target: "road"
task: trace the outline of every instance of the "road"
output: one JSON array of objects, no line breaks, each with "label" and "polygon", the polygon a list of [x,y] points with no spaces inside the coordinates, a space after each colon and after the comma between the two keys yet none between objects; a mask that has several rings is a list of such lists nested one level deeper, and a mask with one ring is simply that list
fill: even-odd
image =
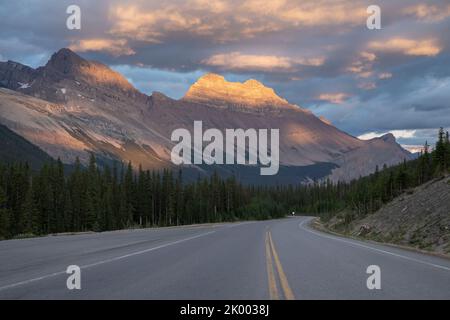
[{"label": "road", "polygon": [[[293,217],[278,220],[123,231],[4,241],[0,242],[0,299],[450,299],[450,260],[381,245],[342,238],[313,230],[307,225],[311,218],[305,217]],[[68,290],[66,285],[67,277],[66,270],[69,265],[78,265],[81,269],[81,290]],[[379,265],[381,273],[381,289],[368,290],[366,283],[369,276],[366,272],[369,265]]]}]

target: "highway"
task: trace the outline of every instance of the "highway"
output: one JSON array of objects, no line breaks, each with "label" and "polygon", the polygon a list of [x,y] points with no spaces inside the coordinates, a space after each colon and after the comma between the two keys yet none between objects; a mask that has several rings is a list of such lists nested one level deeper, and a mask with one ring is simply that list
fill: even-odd
[{"label": "highway", "polygon": [[[133,230],[0,241],[0,299],[227,299],[450,299],[450,260],[383,245],[353,240],[319,232],[309,227],[310,217],[293,217],[277,220]],[[70,275],[65,271],[70,264],[81,267],[81,289],[69,290],[65,284]],[[372,265],[379,266],[381,289],[369,290],[366,283],[369,276],[366,269]]]}]

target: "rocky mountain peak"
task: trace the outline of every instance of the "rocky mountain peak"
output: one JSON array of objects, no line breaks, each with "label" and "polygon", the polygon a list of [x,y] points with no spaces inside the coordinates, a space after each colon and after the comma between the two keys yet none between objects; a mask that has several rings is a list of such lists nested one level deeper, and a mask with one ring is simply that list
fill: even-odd
[{"label": "rocky mountain peak", "polygon": [[253,79],[250,79],[244,82],[244,86],[251,88],[261,88],[265,87],[262,83],[258,81]]},{"label": "rocky mountain peak", "polygon": [[104,64],[94,61],[89,61],[83,58],[68,48],[63,48],[52,55],[44,68],[46,72],[51,73],[62,74],[63,76],[86,82],[91,85],[96,86],[103,86],[122,91],[135,91],[134,87],[120,74],[114,71]]},{"label": "rocky mountain peak", "polygon": [[197,81],[197,83],[225,83],[226,81],[226,79],[222,76],[218,74],[212,73],[206,73],[206,74],[200,77]]},{"label": "rocky mountain peak", "polygon": [[228,82],[223,76],[211,73],[209,73],[199,78],[190,88],[182,100],[217,105],[232,105],[256,107],[279,106],[286,106],[290,103],[278,96],[273,89],[265,86],[259,81],[252,79],[248,80],[243,83],[237,82]]},{"label": "rocky mountain peak", "polygon": [[23,89],[27,88],[32,81],[35,76],[35,70],[29,67],[19,63],[12,61],[8,61],[6,62],[0,62],[0,87],[5,87],[14,90]]},{"label": "rocky mountain peak", "polygon": [[386,142],[392,143],[396,143],[396,139],[394,135],[392,133],[388,133],[384,135],[379,138]]},{"label": "rocky mountain peak", "polygon": [[72,74],[76,72],[82,65],[88,65],[88,61],[85,60],[69,49],[63,48],[58,51],[52,55],[49,61],[47,62],[46,67],[48,69],[53,69],[58,71],[64,74]]}]

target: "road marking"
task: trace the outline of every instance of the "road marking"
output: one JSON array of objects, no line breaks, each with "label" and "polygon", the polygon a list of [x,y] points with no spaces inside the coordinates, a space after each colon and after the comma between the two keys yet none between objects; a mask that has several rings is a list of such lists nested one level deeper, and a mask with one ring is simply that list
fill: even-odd
[{"label": "road marking", "polygon": [[[120,256],[100,261],[90,264],[80,266],[81,269],[85,269],[116,261],[125,259],[130,257],[139,255],[167,247],[171,246],[205,236],[216,232],[214,230],[209,232],[203,233],[198,235],[182,239],[172,242],[161,245],[147,249]],[[53,273],[27,280],[22,281],[1,287],[0,286],[0,291],[13,288],[24,285],[58,276],[64,274],[66,274],[66,270],[62,271]]]},{"label": "road marking", "polygon": [[372,250],[381,253],[391,255],[396,257],[426,265],[441,269],[443,270],[450,271],[450,268],[448,267],[432,263],[417,259],[384,250],[361,244],[355,241],[351,241],[319,233],[304,227],[304,224],[310,220],[304,220],[298,225],[300,229],[308,232],[320,237],[326,238],[356,246]]},{"label": "road marking", "polygon": [[221,225],[227,228],[231,228],[241,226],[243,225],[255,223],[255,221],[246,221],[248,222],[235,223],[231,223],[227,225],[228,224],[223,224]]},{"label": "road marking", "polygon": [[267,230],[266,235],[265,241],[266,249],[266,264],[268,276],[268,280],[270,299],[273,300],[279,300],[279,296],[277,287],[273,265],[271,253],[271,249],[269,239],[269,233]]},{"label": "road marking", "polygon": [[275,262],[283,291],[284,291],[285,298],[288,300],[295,300],[294,294],[293,293],[290,287],[286,276],[283,269],[279,258],[272,239],[270,231],[269,230],[268,235],[270,244]]},{"label": "road marking", "polygon": [[269,290],[270,298],[273,300],[279,300],[280,296],[278,291],[276,279],[276,273],[273,265],[272,258],[273,257],[280,282],[284,295],[287,300],[294,300],[295,298],[293,293],[290,287],[286,276],[282,266],[273,241],[271,236],[271,232],[267,230],[265,239],[266,251],[266,261],[268,277]]}]

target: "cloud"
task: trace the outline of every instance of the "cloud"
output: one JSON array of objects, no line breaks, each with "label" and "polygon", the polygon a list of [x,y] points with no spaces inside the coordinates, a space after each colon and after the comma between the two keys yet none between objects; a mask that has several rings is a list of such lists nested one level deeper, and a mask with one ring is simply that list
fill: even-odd
[{"label": "cloud", "polygon": [[356,75],[358,82],[357,87],[363,90],[373,90],[377,88],[376,80],[384,80],[388,79],[392,77],[392,73],[388,72],[377,72],[374,67],[377,60],[377,55],[371,52],[364,51],[358,54],[358,58],[354,61],[353,61],[349,67],[347,67],[346,71]]},{"label": "cloud", "polygon": [[325,93],[321,94],[317,97],[318,99],[323,101],[327,101],[334,104],[342,104],[342,103],[349,98],[349,94],[343,93]]},{"label": "cloud", "polygon": [[393,78],[391,77],[393,76],[392,73],[388,72],[385,72],[378,74],[378,78],[381,80]]},{"label": "cloud", "polygon": [[360,56],[366,60],[367,61],[371,62],[375,61],[377,57],[376,56],[374,53],[368,52],[361,52]]},{"label": "cloud", "polygon": [[[340,128],[343,128],[357,136],[369,132],[383,133],[394,130],[417,130],[416,136],[400,143],[409,144],[423,144],[426,140],[435,142],[437,130],[440,126],[448,126],[450,119],[450,77],[440,78],[431,75],[426,77],[418,75],[408,79],[396,77],[389,81],[383,90],[372,90],[366,93],[366,98],[360,92],[344,103],[341,108],[315,107],[314,113],[324,115]],[[402,134],[402,139],[406,139],[406,135]]]},{"label": "cloud", "polygon": [[431,23],[439,22],[450,17],[450,4],[443,4],[439,5],[431,4],[418,4],[416,5],[410,6],[404,9],[403,13],[409,16],[412,16],[416,18],[421,21],[428,22],[433,22]]},{"label": "cloud", "polygon": [[409,39],[403,38],[393,38],[386,41],[374,41],[369,43],[369,48],[373,50],[385,52],[400,53],[407,55],[416,56],[435,56],[441,52],[442,48],[438,43],[436,39],[416,40]]},{"label": "cloud", "polygon": [[441,111],[445,112],[448,109],[450,109],[450,106],[448,105],[433,105],[425,104],[412,104],[411,108],[412,107],[415,111]]},{"label": "cloud", "polygon": [[393,135],[397,138],[395,139],[404,138],[410,138],[415,137],[417,130],[391,130],[387,132],[371,132],[358,136],[359,139],[364,140],[369,140],[378,137],[380,137],[388,133],[394,134]]},{"label": "cloud", "polygon": [[[235,81],[244,81],[249,78],[254,78],[273,88],[286,99],[329,119],[339,128],[354,135],[370,132],[386,132],[390,130],[436,128],[450,122],[450,40],[448,33],[450,26],[447,10],[448,0],[382,0],[379,4],[382,10],[382,31],[369,31],[366,27],[366,9],[369,3],[362,0],[317,0],[313,1],[287,0],[174,0],[167,1],[145,0],[76,1],[82,9],[82,29],[78,31],[67,30],[65,24],[68,1],[54,0],[40,1],[4,1],[0,7],[0,53],[4,59],[17,61],[36,67],[45,64],[51,54],[62,47],[71,46],[86,58],[100,61],[111,66],[120,66],[120,71],[145,93],[157,90],[175,97],[183,96],[187,88],[204,72],[218,72]],[[347,93],[349,97],[343,99],[329,96],[318,99],[321,94]],[[416,142],[407,140],[404,144],[423,144],[417,136]],[[338,109],[332,101],[341,102]]]},{"label": "cloud", "polygon": [[[296,29],[333,26],[335,28],[340,26],[347,27],[365,26],[367,16],[366,7],[363,1],[358,1],[362,6],[355,5],[355,1],[345,0],[326,1],[322,0],[313,2],[277,0],[270,1],[262,0],[194,0],[182,1],[174,0],[169,3],[153,1],[143,2],[135,2],[128,5],[118,4],[113,4],[109,10],[109,19],[112,24],[111,34],[116,34],[122,37],[154,43],[162,42],[174,34],[181,33],[191,36],[202,36],[216,42],[231,42],[261,36],[271,32],[278,32]],[[337,28],[334,32],[340,32]]]},{"label": "cloud", "polygon": [[241,8],[246,12],[250,12],[258,14],[266,15],[276,15],[284,9],[287,3],[287,0],[274,0],[270,1],[258,0],[248,0],[242,2]]},{"label": "cloud", "polygon": [[401,146],[408,151],[412,153],[419,153],[424,151],[424,145],[410,145],[402,144]]},{"label": "cloud", "polygon": [[187,11],[183,11],[183,6],[178,6],[171,4],[167,4],[154,9],[146,10],[136,5],[121,5],[111,7],[109,15],[114,24],[110,33],[128,38],[153,43],[161,42],[164,37],[169,33],[173,32],[186,31],[195,34],[207,34],[211,32],[211,25],[209,25],[199,16],[191,14]]},{"label": "cloud", "polygon": [[189,2],[188,0],[188,3],[192,6],[196,8],[202,8],[207,11],[214,14],[221,14],[227,12],[229,12],[231,8],[229,3],[228,1],[220,0],[192,0]]},{"label": "cloud", "polygon": [[85,39],[76,41],[69,46],[71,50],[79,52],[98,51],[106,52],[111,54],[114,56],[130,55],[134,55],[136,52],[127,45],[127,41],[123,39],[101,39]]},{"label": "cloud", "polygon": [[347,69],[348,72],[356,74],[358,77],[363,78],[368,78],[372,76],[373,74],[373,68],[374,62],[377,58],[377,56],[373,53],[364,51],[360,53],[359,54],[358,58],[354,61],[352,63]]},{"label": "cloud", "polygon": [[324,58],[299,58],[295,59],[287,57],[271,55],[261,55],[243,54],[239,52],[230,52],[232,53],[221,54],[217,54],[203,60],[202,63],[208,66],[219,67],[217,68],[228,70],[264,71],[290,71],[299,66],[312,66],[316,67],[324,64]]},{"label": "cloud", "polygon": [[124,75],[131,84],[146,94],[150,94],[153,92],[161,92],[170,97],[176,99],[183,97],[191,85],[200,77],[205,73],[202,71],[198,71],[186,73],[181,73],[173,71],[166,71],[160,70],[147,66],[114,65],[112,67],[116,71]]},{"label": "cloud", "polygon": [[365,90],[373,90],[377,88],[377,86],[375,82],[367,81],[365,81],[358,84],[358,88]]},{"label": "cloud", "polygon": [[359,6],[355,6],[355,2],[338,0],[339,1],[316,1],[314,6],[307,2],[301,2],[290,8],[285,8],[288,10],[281,10],[278,14],[280,19],[291,23],[295,26],[306,26],[310,27],[325,26],[347,25],[348,26],[363,25],[367,18],[366,7],[363,5]]}]

